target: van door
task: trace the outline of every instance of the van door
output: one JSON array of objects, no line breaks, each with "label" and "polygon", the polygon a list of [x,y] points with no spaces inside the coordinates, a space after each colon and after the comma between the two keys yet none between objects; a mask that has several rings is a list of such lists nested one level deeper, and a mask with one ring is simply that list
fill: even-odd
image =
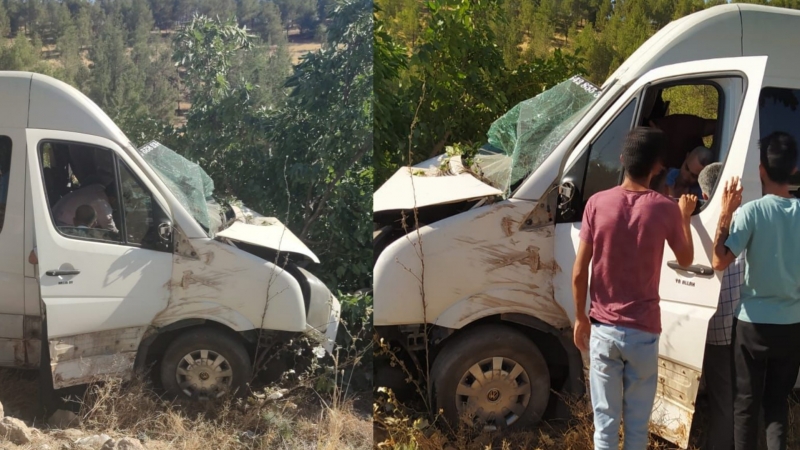
[{"label": "van door", "polygon": [[25,137],[23,129],[0,129],[0,255],[4,255],[0,260],[0,293],[0,366],[25,366],[31,364],[35,365],[36,361],[28,361],[23,341],[25,305],[24,300],[24,270],[25,258],[23,244],[25,169]]},{"label": "van door", "polygon": [[118,145],[106,139],[82,134],[48,130],[27,130],[28,158],[41,295],[45,308],[46,327],[54,386],[60,388],[86,383],[103,376],[127,376],[131,372],[141,338],[154,316],[167,306],[172,268],[172,249],[170,221],[165,202]]},{"label": "van door", "polygon": [[[646,124],[653,104],[653,92],[675,85],[707,85],[715,87],[719,95],[718,113],[712,148],[718,160],[725,163],[720,180],[743,175],[747,155],[756,154],[754,129],[759,96],[767,60],[765,56],[696,61],[667,66],[652,70],[634,82],[585,136],[565,162],[559,179],[560,191],[556,230],[556,262],[564,269],[554,280],[557,301],[564,306],[573,322],[575,314],[571,288],[571,274],[579,239],[583,207],[592,194],[618,185],[623,180],[619,158],[625,134],[635,125]],[[694,249],[694,265],[688,270],[680,269],[674,262],[675,258],[669,247],[665,248],[660,283],[662,332],[659,351],[659,385],[652,421],[660,435],[683,448],[687,447],[700,379],[708,321],[716,310],[721,284],[721,274],[713,271],[710,265],[714,235],[720,210],[720,195],[713,195],[692,219]]]}]

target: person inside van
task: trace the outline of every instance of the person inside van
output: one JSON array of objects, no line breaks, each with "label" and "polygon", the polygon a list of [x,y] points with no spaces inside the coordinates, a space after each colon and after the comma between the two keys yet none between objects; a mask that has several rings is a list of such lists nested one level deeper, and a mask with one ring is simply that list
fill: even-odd
[{"label": "person inside van", "polygon": [[118,231],[115,225],[113,215],[114,207],[117,203],[116,182],[112,181],[105,185],[98,183],[90,184],[75,191],[71,192],[60,199],[53,208],[53,212],[57,226],[76,226],[73,221],[75,217],[77,210],[81,205],[89,205],[97,212],[97,225],[101,228],[111,231],[115,233]]},{"label": "person inside van", "polygon": [[715,134],[717,119],[707,119],[691,114],[677,114],[667,115],[668,103],[663,101],[659,94],[647,123],[652,127],[658,128],[664,132],[666,137],[666,151],[663,162],[665,168],[680,168],[690,152],[697,147],[704,146],[703,138]]},{"label": "person inside van", "polygon": [[[732,350],[732,329],[735,310],[739,302],[739,289],[743,280],[744,258],[743,253],[731,263],[724,272],[716,313],[710,319],[705,348],[702,373],[704,377],[709,408],[708,413],[708,425],[704,450],[731,450],[733,446],[733,402],[734,396]],[[719,178],[723,167],[722,163],[715,162],[705,167],[700,173],[698,179],[703,199],[707,201]]]},{"label": "person inside van", "polygon": [[[625,450],[645,450],[648,445],[648,428],[658,381],[658,344],[661,331],[661,319],[659,303],[659,281],[665,241],[670,246],[682,266],[689,266],[693,259],[690,219],[696,204],[696,197],[685,195],[677,203],[648,188],[653,176],[662,171],[660,159],[665,147],[664,133],[654,128],[637,127],[627,135],[620,157],[626,177],[621,185],[598,193],[590,197],[585,207],[580,235],[580,242],[573,270],[573,291],[576,313],[573,342],[582,351],[590,353],[590,394],[594,416],[594,448],[598,450],[618,449],[620,421],[624,417]],[[590,287],[590,312],[586,314],[586,298]],[[588,273],[591,262],[591,281]]]},{"label": "person inside van", "polygon": [[690,194],[700,197],[703,193],[701,188],[698,182],[698,178],[703,168],[713,162],[713,155],[710,149],[703,146],[698,146],[688,154],[680,168],[671,168],[667,170],[663,188],[661,192],[673,198],[680,198],[681,195]]},{"label": "person inside van", "polygon": [[88,205],[80,205],[76,210],[75,215],[73,221],[74,226],[78,228],[94,228],[97,220],[97,216],[96,212],[92,206]]},{"label": "person inside van", "polygon": [[764,196],[742,205],[734,219],[733,214],[742,203],[742,189],[737,176],[725,184],[722,194],[722,207],[714,243],[712,265],[715,270],[726,270],[743,251],[745,255],[745,277],[740,289],[740,300],[733,329],[733,353],[736,393],[734,401],[734,441],[736,450],[750,450],[758,447],[759,414],[763,410],[768,450],[782,450],[787,448],[788,423],[788,401],[800,369],[800,257],[800,240],[796,237],[800,226],[800,201],[790,193],[789,181],[797,170],[798,150],[795,140],[785,132],[774,132],[759,141],[760,164],[759,171]]}]

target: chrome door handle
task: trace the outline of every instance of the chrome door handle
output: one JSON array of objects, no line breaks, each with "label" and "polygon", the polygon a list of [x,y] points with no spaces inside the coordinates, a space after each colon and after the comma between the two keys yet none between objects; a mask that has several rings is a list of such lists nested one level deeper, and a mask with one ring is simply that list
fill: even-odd
[{"label": "chrome door handle", "polygon": [[711,267],[700,265],[691,265],[687,267],[683,267],[679,265],[677,261],[669,261],[667,264],[669,268],[678,271],[686,271],[700,275],[709,276],[714,275],[714,271]]},{"label": "chrome door handle", "polygon": [[78,275],[80,272],[80,270],[72,269],[70,270],[50,270],[46,272],[47,277],[48,276],[57,276]]}]

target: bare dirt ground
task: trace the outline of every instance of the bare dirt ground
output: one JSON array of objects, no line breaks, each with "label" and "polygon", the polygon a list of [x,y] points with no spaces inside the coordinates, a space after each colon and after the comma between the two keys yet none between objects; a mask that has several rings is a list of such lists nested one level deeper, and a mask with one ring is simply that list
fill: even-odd
[{"label": "bare dirt ground", "polygon": [[[0,449],[34,449],[39,450],[82,449],[110,450],[117,449],[318,449],[372,449],[372,422],[370,414],[354,408],[352,397],[343,399],[341,395],[319,394],[305,388],[287,391],[274,389],[261,390],[243,401],[222,401],[193,407],[163,400],[143,383],[135,381],[124,385],[118,382],[111,382],[91,388],[80,405],[77,423],[51,426],[36,416],[38,401],[37,373],[0,368],[0,397],[6,418],[0,420]],[[18,426],[24,427],[24,432],[15,431]]]}]

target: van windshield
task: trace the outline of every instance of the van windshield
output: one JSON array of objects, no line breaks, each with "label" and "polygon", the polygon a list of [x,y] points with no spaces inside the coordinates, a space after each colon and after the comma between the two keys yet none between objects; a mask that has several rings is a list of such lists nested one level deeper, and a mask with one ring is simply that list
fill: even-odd
[{"label": "van windshield", "polygon": [[503,191],[505,196],[523,179],[538,168],[594,103],[601,94],[600,89],[580,76],[574,76],[528,100],[521,102],[493,123],[488,132],[488,144],[475,158],[476,165],[484,179]]},{"label": "van windshield", "polygon": [[219,230],[222,223],[219,207],[213,197],[214,183],[208,174],[197,164],[190,161],[157,141],[152,141],[138,149],[138,152],[159,177],[175,197],[205,230],[212,235]]}]

